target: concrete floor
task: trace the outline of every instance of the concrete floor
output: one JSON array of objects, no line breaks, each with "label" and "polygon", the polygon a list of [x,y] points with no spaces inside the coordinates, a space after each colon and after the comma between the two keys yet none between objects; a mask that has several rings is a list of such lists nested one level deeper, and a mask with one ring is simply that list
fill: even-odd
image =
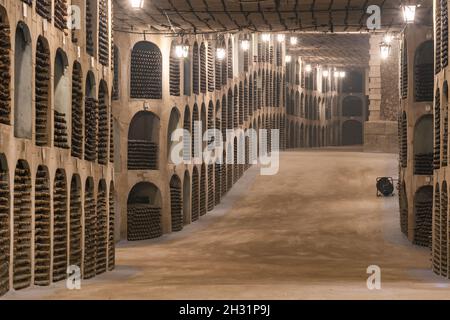
[{"label": "concrete floor", "polygon": [[[380,154],[362,153],[355,149],[324,149],[326,150],[293,151],[281,153],[280,173],[275,176],[260,176],[258,167],[250,169],[219,207],[196,223],[186,227],[182,232],[168,235],[156,240],[137,243],[122,243],[118,245],[116,270],[89,281],[83,281],[81,291],[68,291],[63,282],[45,289],[33,288],[7,294],[6,299],[34,299],[39,298],[82,299],[267,299],[361,299],[450,298],[450,282],[434,275],[430,270],[430,250],[413,246],[404,238],[399,229],[398,198],[376,198],[375,181],[378,176],[397,176],[397,156],[392,154]],[[368,265],[379,265],[382,273],[382,290],[369,291],[366,286]]]}]

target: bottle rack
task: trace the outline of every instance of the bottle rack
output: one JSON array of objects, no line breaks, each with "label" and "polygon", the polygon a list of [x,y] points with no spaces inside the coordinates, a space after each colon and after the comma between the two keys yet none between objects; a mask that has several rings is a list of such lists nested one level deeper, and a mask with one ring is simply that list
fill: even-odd
[{"label": "bottle rack", "polygon": [[232,188],[233,184],[233,164],[228,164],[226,165],[227,179],[227,184],[226,182],[227,187],[226,192],[227,192]]},{"label": "bottle rack", "polygon": [[108,237],[107,233],[108,223],[107,210],[106,206],[107,198],[105,188],[100,187],[97,197],[97,228],[96,233],[97,237],[96,258],[96,275],[106,272],[107,268],[107,247]]},{"label": "bottle rack", "polygon": [[10,124],[10,115],[11,109],[10,105],[11,101],[10,92],[10,67],[11,63],[10,56],[11,47],[10,42],[10,29],[8,24],[4,23],[3,18],[4,17],[0,17],[0,81],[0,123],[6,124]]},{"label": "bottle rack", "polygon": [[49,21],[51,21],[51,1],[49,0],[37,0],[36,3],[36,11],[40,16]]},{"label": "bottle rack", "polygon": [[100,90],[99,96],[98,109],[98,141],[98,164],[106,165],[108,161],[108,140],[109,134],[108,130],[109,128],[108,115],[107,98],[104,91]]},{"label": "bottle rack", "polygon": [[180,96],[180,59],[175,56],[174,47],[173,47],[171,51],[170,60],[170,95],[173,96]]},{"label": "bottle rack", "polygon": [[49,181],[47,173],[45,169],[39,166],[36,176],[35,189],[35,263],[34,267],[35,271],[34,280],[34,284],[40,286],[46,286],[50,284],[50,247],[51,243],[50,236],[50,200]]},{"label": "bottle rack", "polygon": [[67,16],[68,8],[66,2],[66,0],[55,0],[54,17],[54,21],[55,25],[58,29],[63,30],[67,29]]},{"label": "bottle rack", "polygon": [[218,119],[219,123],[219,127],[216,127],[220,130],[221,128],[222,134],[222,138],[224,142],[226,138],[227,120],[227,104],[226,99],[224,99],[222,100],[221,113],[221,119]]},{"label": "bottle rack", "polygon": [[82,257],[82,213],[81,191],[75,179],[72,179],[71,185],[70,196],[70,236],[69,241],[70,249],[69,264],[74,265],[81,267]]},{"label": "bottle rack", "polygon": [[207,55],[208,76],[208,91],[210,92],[214,92],[214,85],[215,81],[214,77],[215,73],[214,66],[215,66],[214,55],[214,48],[211,42],[208,42]]},{"label": "bottle rack", "polygon": [[198,172],[195,168],[192,175],[192,191],[191,212],[191,221],[193,222],[198,220],[199,218],[199,210],[200,212],[199,203],[199,181]]},{"label": "bottle rack", "polygon": [[48,144],[48,136],[47,132],[48,118],[48,107],[49,85],[50,76],[49,73],[49,53],[42,40],[38,39],[37,46],[35,72],[35,85],[36,115],[36,129],[36,146],[44,146]]},{"label": "bottle rack", "polygon": [[441,1],[442,23],[442,38],[441,49],[442,67],[445,68],[448,66],[448,42],[449,36],[448,27],[449,29],[448,22],[448,5],[446,1]]},{"label": "bottle rack", "polygon": [[95,203],[93,187],[86,188],[87,190],[85,196],[85,225],[84,227],[85,231],[84,250],[84,271],[83,278],[88,279],[94,277],[96,273],[96,247],[97,243],[96,228],[96,203]]},{"label": "bottle rack", "polygon": [[408,236],[408,209],[407,202],[406,191],[403,186],[401,186],[399,192],[399,198],[400,218],[400,224],[402,233]]},{"label": "bottle rack", "polygon": [[445,108],[444,113],[444,119],[443,142],[442,161],[442,167],[446,167],[448,164],[448,136],[449,132],[448,127],[449,123],[448,118],[448,108]]},{"label": "bottle rack", "polygon": [[196,131],[195,126],[195,122],[198,122],[199,120],[199,116],[198,111],[196,106],[195,106],[193,111],[192,124],[191,129],[192,127],[192,136],[191,155],[193,159],[195,156],[195,152],[194,154],[195,148],[195,146],[200,145],[198,144],[202,142],[198,140],[201,139],[202,139]]},{"label": "bottle rack", "polygon": [[112,100],[119,100],[119,58],[118,51],[117,47],[114,46],[113,53],[113,81],[112,96]]},{"label": "bottle rack", "polygon": [[109,40],[109,32],[108,28],[109,20],[108,15],[107,0],[99,0],[99,30],[98,34],[99,38],[98,40],[99,50],[99,61],[103,66],[108,66],[110,61],[109,56],[109,51],[110,47]]},{"label": "bottle rack", "polygon": [[227,73],[228,79],[233,79],[234,75],[233,74],[233,47],[231,39],[230,39],[228,43],[227,62]]},{"label": "bottle rack", "polygon": [[65,180],[65,175],[63,170],[59,169],[56,172],[54,191],[54,197],[53,202],[54,210],[53,233],[53,281],[56,282],[66,278],[67,266],[67,190],[67,186]]},{"label": "bottle rack", "polygon": [[189,133],[187,136],[187,134],[183,134],[183,160],[187,161],[191,160],[191,144],[192,146],[191,139],[191,134],[190,136],[191,130],[191,124],[189,116],[185,116],[188,114],[186,112],[185,115],[183,125],[183,129]]},{"label": "bottle rack", "polygon": [[72,126],[71,149],[71,156],[81,159],[82,157],[83,132],[82,128],[83,126],[82,121],[83,115],[82,102],[83,98],[82,85],[82,73],[80,64],[75,63],[74,65],[72,79]]},{"label": "bottle rack", "polygon": [[197,42],[195,42],[193,48],[193,53],[192,72],[192,78],[193,76],[192,83],[193,93],[198,95],[200,90],[199,87],[199,63],[200,65],[199,58],[199,50]]},{"label": "bottle rack", "polygon": [[207,91],[207,65],[206,48],[204,43],[202,43],[200,47],[200,89],[201,93],[206,93]]},{"label": "bottle rack", "polygon": [[225,163],[226,159],[226,154],[224,154],[223,161],[224,162],[220,165],[221,177],[221,199],[227,192],[227,179],[228,175],[227,170],[227,164]]},{"label": "bottle rack", "polygon": [[206,215],[207,211],[207,207],[206,203],[207,199],[206,172],[206,169],[204,163],[201,167],[200,187],[200,195],[199,193],[200,199],[200,216]]},{"label": "bottle rack", "polygon": [[448,278],[448,229],[447,225],[448,211],[448,199],[447,186],[445,185],[442,190],[441,203],[441,260],[441,275]]},{"label": "bottle rack", "polygon": [[109,221],[108,248],[108,270],[110,271],[114,269],[115,267],[115,237],[114,233],[115,229],[115,206],[113,189],[113,185],[111,184],[109,196]]},{"label": "bottle rack", "polygon": [[441,59],[441,49],[442,35],[441,22],[442,24],[440,6],[439,3],[436,7],[435,24],[436,28],[435,29],[435,62],[436,60],[435,69],[435,73],[437,74],[442,70]]},{"label": "bottle rack", "polygon": [[416,154],[414,160],[414,174],[419,175],[433,175],[433,153],[427,153],[425,154]]},{"label": "bottle rack", "polygon": [[96,160],[97,152],[97,128],[98,118],[97,109],[98,101],[93,98],[86,98],[85,101],[85,160],[92,162]]},{"label": "bottle rack", "polygon": [[114,163],[114,125],[113,116],[111,111],[110,109],[109,128],[110,126],[109,133],[109,159],[110,163]]},{"label": "bottle rack", "polygon": [[227,76],[228,70],[228,65],[227,61],[228,59],[226,56],[222,61],[221,68],[222,70],[221,75],[222,73],[222,84],[224,87],[227,83],[228,79],[228,74]]},{"label": "bottle rack", "polygon": [[94,56],[94,41],[93,22],[93,18],[91,4],[92,0],[86,0],[86,30],[86,51],[90,56]]},{"label": "bottle rack", "polygon": [[433,101],[434,79],[433,68],[433,64],[419,64],[415,66],[415,97],[415,102],[425,102],[429,101],[429,102]]},{"label": "bottle rack", "polygon": [[408,141],[407,140],[407,122],[406,113],[403,113],[401,120],[401,135],[400,139],[401,143],[401,147],[400,150],[401,154],[400,158],[402,167],[405,168],[407,167],[407,145]]},{"label": "bottle rack", "polygon": [[215,165],[215,177],[214,182],[215,188],[214,193],[215,191],[214,199],[215,197],[214,205],[216,205],[220,204],[221,198],[221,187],[222,183],[221,181],[222,173],[221,171],[222,165],[217,163]]},{"label": "bottle rack", "polygon": [[6,172],[0,171],[0,296],[7,292],[9,289],[9,260],[10,234],[10,230],[9,226],[10,222],[10,197],[8,180],[8,176]]},{"label": "bottle rack", "polygon": [[[416,215],[415,228],[414,244],[426,247],[430,247],[431,243],[431,237],[432,215],[433,206],[432,199],[432,195],[430,195],[429,199],[416,199],[415,204],[415,211]],[[439,206],[439,203],[436,204]]]},{"label": "bottle rack", "polygon": [[182,231],[183,227],[183,218],[182,207],[181,188],[179,184],[180,183],[177,183],[171,182],[170,187],[171,210],[171,218],[172,232]]},{"label": "bottle rack", "polygon": [[239,125],[242,125],[244,121],[244,93],[242,81],[239,86]]},{"label": "bottle rack", "polygon": [[131,98],[142,99],[162,99],[162,57],[161,53],[157,48],[151,49],[140,49],[136,48],[132,50],[131,59],[131,71],[130,94]]},{"label": "bottle rack", "polygon": [[[438,185],[434,195],[434,216],[433,249],[433,253],[432,257],[433,265],[433,270],[438,274],[440,274],[441,268],[441,223],[440,200],[440,194],[439,187]],[[429,210],[433,210],[432,204],[429,209]]]},{"label": "bottle rack", "polygon": [[220,60],[216,59],[215,62],[215,88],[216,90],[220,90],[222,86],[222,76],[221,72],[222,70],[221,68],[221,64]]},{"label": "bottle rack", "polygon": [[30,173],[24,164],[19,163],[15,169],[14,188],[14,254],[13,277],[13,286],[15,290],[26,288],[31,285],[31,225],[32,221],[30,207],[31,209],[31,201],[30,197],[31,189],[31,182]]},{"label": "bottle rack", "polygon": [[158,170],[158,157],[159,149],[157,144],[151,141],[147,140],[128,140],[128,170]]},{"label": "bottle rack", "polygon": [[150,239],[159,237],[162,235],[161,222],[161,208],[153,206],[144,204],[128,204],[128,241],[136,241]]},{"label": "bottle rack", "polygon": [[55,130],[54,143],[55,147],[66,149],[69,149],[67,131],[66,115],[55,110],[54,113],[54,122]]},{"label": "bottle rack", "polygon": [[249,54],[248,50],[246,51],[244,51],[243,56],[243,66],[244,72],[248,72],[249,70]]},{"label": "bottle rack", "polygon": [[209,212],[213,210],[215,205],[214,196],[215,196],[214,183],[214,165],[212,164],[208,164],[208,170],[207,168],[208,173],[208,177],[207,190],[208,188],[207,195],[207,211]]},{"label": "bottle rack", "polygon": [[440,163],[441,143],[441,139],[440,122],[441,124],[440,115],[441,110],[440,97],[440,93],[439,88],[436,93],[435,102],[434,123],[434,169],[439,169],[440,167]]},{"label": "bottle rack", "polygon": [[[237,87],[238,86],[235,86],[233,96],[233,103],[232,107],[234,111],[233,121],[232,124],[232,128],[237,128],[239,125],[239,93]],[[230,112],[233,113],[233,111]]]}]

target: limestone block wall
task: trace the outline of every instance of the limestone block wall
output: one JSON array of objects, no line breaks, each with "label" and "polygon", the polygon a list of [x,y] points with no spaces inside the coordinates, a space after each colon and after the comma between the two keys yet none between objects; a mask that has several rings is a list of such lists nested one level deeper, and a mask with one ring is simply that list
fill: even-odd
[{"label": "limestone block wall", "polygon": [[[66,278],[67,267],[73,265],[79,267],[84,278],[89,278],[114,268],[114,213],[115,197],[114,170],[109,156],[112,145],[110,138],[112,66],[110,62],[111,52],[111,1],[88,1],[88,5],[98,14],[91,16],[92,25],[82,24],[81,30],[68,30],[66,8],[70,4],[63,0],[49,2],[9,0],[0,2],[0,68],[2,72],[0,114],[0,296],[10,290],[19,290],[33,285],[46,286]],[[80,1],[74,1],[85,16],[87,7]],[[95,52],[88,52],[87,47],[92,47]]]}]

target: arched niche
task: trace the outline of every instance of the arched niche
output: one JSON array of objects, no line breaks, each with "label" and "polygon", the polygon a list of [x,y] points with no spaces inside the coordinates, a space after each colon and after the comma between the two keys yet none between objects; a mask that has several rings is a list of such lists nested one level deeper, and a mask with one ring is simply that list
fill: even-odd
[{"label": "arched niche", "polygon": [[171,156],[172,149],[178,141],[172,141],[172,135],[175,131],[177,129],[181,127],[180,118],[180,114],[177,108],[178,107],[173,107],[171,112],[170,115],[167,132],[167,154],[168,160],[169,162],[173,162]]},{"label": "arched niche", "polygon": [[14,59],[15,63],[14,70],[14,104],[15,108],[14,121],[14,131],[15,137],[30,139],[32,138],[32,94],[23,94],[27,92],[30,93],[32,89],[33,70],[32,57],[31,37],[29,29],[25,23],[19,22],[16,29],[15,40]]},{"label": "arched niche", "polygon": [[433,101],[434,73],[433,75],[434,65],[434,42],[431,40],[423,42],[416,50],[414,61],[414,93],[415,101],[419,102],[428,101]]},{"label": "arched niche", "polygon": [[88,177],[85,182],[84,201],[84,248],[83,255],[84,259],[83,266],[83,278],[88,279],[94,277],[96,273],[96,252],[97,248],[96,244],[97,240],[96,234],[97,230],[96,223],[96,204],[94,190],[95,186],[93,177]]},{"label": "arched niche", "polygon": [[160,50],[156,44],[146,41],[140,41],[134,45],[131,55],[130,97],[134,99],[162,99],[162,55]]},{"label": "arched niche", "polygon": [[200,189],[200,183],[199,179],[200,179],[197,167],[194,166],[192,174],[192,178],[191,199],[191,221],[193,222],[198,220],[200,215],[200,199],[199,195]]},{"label": "arched niche", "polygon": [[348,120],[343,123],[342,128],[342,144],[345,145],[361,145],[363,142],[363,127],[361,122],[360,121],[352,120]]},{"label": "arched niche", "polygon": [[420,175],[433,175],[433,115],[425,115],[420,118],[416,123],[414,130],[414,142],[413,146],[414,150],[414,173]]},{"label": "arched niche", "polygon": [[66,55],[62,49],[58,49],[55,56],[54,73],[54,142],[56,147],[67,149],[69,149],[67,132],[68,128],[67,127],[71,99],[70,78],[68,72],[68,61]]},{"label": "arched niche", "polygon": [[108,144],[110,124],[109,116],[110,116],[109,112],[110,108],[108,86],[105,80],[101,79],[99,84],[98,103],[98,126],[97,139],[98,143],[97,154],[98,164],[106,165],[108,161]]},{"label": "arched niche", "polygon": [[[414,244],[427,247],[430,247],[431,243],[432,229],[433,195],[433,186],[425,186],[418,189],[414,197],[414,219],[415,223],[414,234]],[[437,197],[440,198],[439,186],[437,186],[436,193]],[[438,211],[440,207],[439,202],[435,204]]]},{"label": "arched niche", "polygon": [[97,151],[97,131],[98,123],[97,119],[98,115],[98,101],[96,98],[97,93],[96,90],[96,84],[95,77],[92,71],[88,71],[86,78],[85,89],[85,112],[84,110],[85,121],[84,125],[85,131],[85,145],[84,149],[85,153],[85,160],[92,161],[96,161]]},{"label": "arched niche", "polygon": [[81,64],[76,61],[73,63],[72,74],[72,95],[71,100],[72,104],[71,108],[71,127],[72,131],[71,138],[71,156],[81,159],[83,151],[83,106],[82,69]]},{"label": "arched niche", "polygon": [[53,282],[64,280],[67,275],[67,218],[68,214],[67,209],[67,183],[65,169],[57,169],[55,175],[53,193],[53,259],[52,263],[53,267]]},{"label": "arched niche", "polygon": [[136,241],[160,237],[162,235],[161,216],[162,200],[160,191],[153,183],[147,182],[138,182],[131,190],[128,196],[127,207],[127,239],[130,241]]},{"label": "arched niche", "polygon": [[0,58],[3,62],[0,66],[0,73],[3,75],[0,79],[0,95],[3,97],[0,101],[0,123],[5,124],[10,124],[11,102],[11,96],[10,92],[11,78],[10,72],[11,66],[11,50],[10,27],[6,11],[4,7],[0,6],[0,40],[2,44],[0,47]]},{"label": "arched niche", "polygon": [[363,115],[363,102],[361,98],[356,96],[348,96],[343,99],[342,104],[342,116],[347,117],[362,117]]},{"label": "arched niche", "polygon": [[98,24],[98,18],[97,10],[98,0],[86,0],[85,5],[85,27],[86,51],[91,57],[96,57],[97,53],[97,46]]},{"label": "arched niche", "polygon": [[189,172],[187,169],[184,174],[183,185],[183,224],[185,225],[189,224],[191,220],[190,216],[191,212],[191,185]]},{"label": "arched niche", "polygon": [[170,53],[169,64],[170,62],[169,75],[169,83],[170,95],[173,96],[180,96],[180,59],[176,54],[176,49],[177,41],[173,40],[171,44]]},{"label": "arched niche", "polygon": [[147,111],[138,111],[132,119],[129,127],[128,136],[128,170],[158,170],[159,145],[159,140],[160,120],[154,113]]},{"label": "arched niche", "polygon": [[81,180],[79,174],[73,174],[70,185],[70,195],[69,238],[69,253],[70,251],[69,260],[69,264],[77,266],[81,268],[82,262],[82,207]]},{"label": "arched niche", "polygon": [[44,37],[39,36],[37,41],[36,48],[35,80],[35,142],[37,146],[47,146],[49,143],[49,133],[51,128],[48,124],[50,123],[50,94],[49,90],[50,84],[50,54],[48,42]]},{"label": "arched niche", "polygon": [[[183,79],[184,95],[186,96],[190,96],[192,91],[191,80],[192,77],[191,72],[191,55],[189,54],[183,61],[183,74],[184,78]],[[185,45],[189,47],[189,44],[187,40],[186,39]]]},{"label": "arched niche", "polygon": [[120,74],[121,76],[120,69],[120,52],[119,48],[115,45],[114,44],[113,51],[113,81],[112,96],[112,100],[119,100],[120,94]]},{"label": "arched niche", "polygon": [[169,184],[170,188],[171,212],[171,222],[172,232],[181,231],[184,225],[183,216],[183,206],[182,189],[181,180],[175,173],[172,177]]},{"label": "arched niche", "polygon": [[100,179],[98,186],[96,210],[96,235],[97,239],[96,258],[96,275],[106,272],[107,268],[107,264],[108,256],[107,252],[108,238],[108,221],[107,202],[109,197],[108,194],[107,185],[105,179]]},{"label": "arched niche", "polygon": [[0,153],[0,296],[9,291],[10,268],[10,247],[11,243],[10,234],[10,224],[11,218],[10,213],[11,195],[9,183],[8,165],[5,154]]},{"label": "arched niche", "polygon": [[358,71],[350,71],[344,79],[343,81],[342,90],[345,93],[362,93],[363,91],[363,84],[364,82],[362,73]]}]

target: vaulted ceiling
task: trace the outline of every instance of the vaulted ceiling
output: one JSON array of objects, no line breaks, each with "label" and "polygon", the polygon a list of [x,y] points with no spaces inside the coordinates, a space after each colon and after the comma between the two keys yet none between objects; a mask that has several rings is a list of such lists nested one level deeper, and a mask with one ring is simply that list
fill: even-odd
[{"label": "vaulted ceiling", "polygon": [[[166,33],[172,30],[184,33],[231,32],[244,30],[255,31],[289,32],[293,31],[326,32],[363,32],[367,31],[366,23],[369,16],[366,12],[368,5],[378,5],[381,9],[381,18],[382,30],[399,30],[403,25],[403,19],[401,9],[402,0],[237,0],[145,0],[144,9],[133,10],[130,6],[130,0],[114,0],[115,28],[123,30],[138,29],[150,32],[159,32]],[[419,0],[421,7],[418,13],[418,19],[422,19],[422,14],[431,17],[432,0]]]}]

